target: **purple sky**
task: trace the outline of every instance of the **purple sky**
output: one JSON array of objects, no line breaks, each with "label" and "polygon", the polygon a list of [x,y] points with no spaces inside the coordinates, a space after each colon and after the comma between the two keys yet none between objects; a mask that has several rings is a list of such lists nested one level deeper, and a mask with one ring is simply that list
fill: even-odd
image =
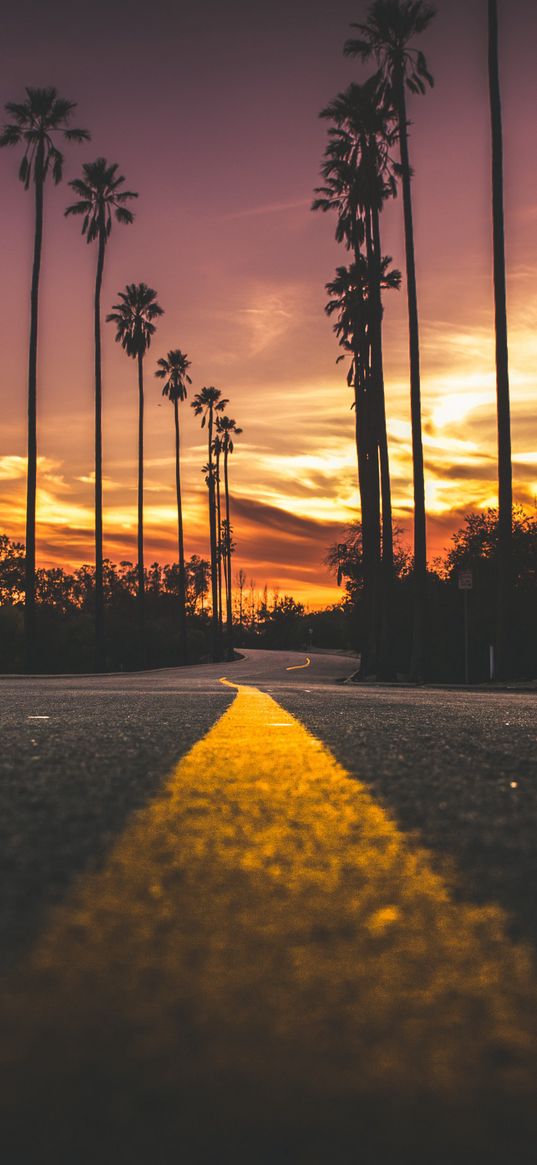
[{"label": "purple sky", "polygon": [[[68,148],[66,179],[77,176],[81,162],[102,154],[120,164],[129,187],[140,192],[133,228],[115,228],[107,260],[103,301],[108,308],[125,282],[142,279],[153,285],[166,312],[147,362],[148,557],[173,558],[175,542],[172,413],[153,377],[154,359],[177,345],[192,357],[193,392],[206,383],[220,386],[244,432],[233,462],[237,564],[258,580],[316,603],[336,596],[321,560],[338,531],[358,513],[350,397],[329,322],[323,317],[324,284],[344,257],[333,241],[333,220],[308,211],[327,132],[317,113],[328,100],[363,71],[341,54],[350,23],[365,12],[361,2],[292,0],[260,6],[242,2],[69,3],[20,1],[4,14],[0,100],[20,99],[25,85],[52,84],[79,104],[76,121],[92,132],[92,144]],[[443,547],[469,507],[493,503],[496,489],[485,0],[439,0],[437,20],[422,42],[437,83],[432,94],[411,103],[416,233],[423,355],[423,387],[431,557]],[[47,192],[40,349],[40,562],[91,560],[92,446],[92,293],[95,253],[80,240],[78,222],[61,217],[70,195],[65,185]],[[536,366],[537,362],[537,73],[537,10],[522,0],[500,0],[506,151],[506,194],[516,496],[528,505],[537,492]],[[27,323],[32,234],[32,202],[17,180],[17,158],[6,150],[0,158],[0,245],[2,254],[0,496],[3,529],[14,534],[23,530]],[[106,331],[104,361],[107,554],[115,558],[135,556],[136,371]],[[405,290],[386,303],[385,341],[390,440],[397,521],[409,529],[411,491]],[[184,409],[187,552],[207,553],[202,435],[190,409]],[[404,268],[400,201],[384,213],[384,249]]]}]

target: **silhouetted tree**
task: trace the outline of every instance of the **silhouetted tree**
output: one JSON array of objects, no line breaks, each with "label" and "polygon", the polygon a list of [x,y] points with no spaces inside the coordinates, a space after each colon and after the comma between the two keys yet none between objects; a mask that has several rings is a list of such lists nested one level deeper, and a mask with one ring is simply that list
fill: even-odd
[{"label": "silhouetted tree", "polygon": [[176,492],[178,519],[179,583],[179,600],[181,635],[183,662],[187,660],[186,607],[186,582],[180,465],[180,442],[179,403],[187,398],[187,388],[192,382],[188,372],[191,363],[180,349],[169,351],[167,357],[159,359],[156,377],[164,380],[163,393],[173,403],[175,430],[175,460]]},{"label": "silhouetted tree", "polygon": [[223,548],[222,512],[221,503],[221,480],[220,461],[222,449],[220,438],[217,432],[213,442],[215,495],[216,509],[217,543],[218,585],[218,614],[220,633],[222,633],[223,627],[223,597],[222,570],[224,557]]},{"label": "silhouetted tree", "polygon": [[[375,670],[377,661],[376,592],[378,584],[378,568],[380,549],[378,441],[371,439],[376,430],[370,414],[373,407],[370,379],[371,318],[369,303],[371,293],[370,268],[364,256],[358,253],[358,261],[350,266],[337,268],[335,279],[326,286],[330,299],[326,307],[327,315],[336,317],[334,329],[341,345],[352,357],[346,381],[354,390],[354,402],[359,483],[362,500],[362,525],[364,549],[364,567],[366,583],[368,636],[367,650],[363,650],[363,672]],[[400,272],[390,269],[390,260],[387,256],[381,261],[380,290],[400,287]],[[393,556],[390,567],[393,571]]]},{"label": "silhouetted tree", "polygon": [[[331,128],[322,169],[325,185],[319,188],[312,208],[337,211],[336,237],[353,251],[356,267],[365,259],[367,283],[367,325],[363,361],[365,376],[362,407],[364,414],[361,426],[364,435],[366,470],[361,489],[365,560],[367,564],[370,631],[370,644],[367,658],[364,652],[364,664],[386,675],[390,674],[389,652],[390,648],[389,613],[393,568],[392,513],[382,348],[382,268],[380,216],[385,200],[396,193],[396,168],[391,152],[395,139],[394,110],[376,74],[362,85],[354,84],[337,96],[320,115],[336,123]],[[377,652],[377,594],[381,590],[380,617],[380,648]],[[382,547],[382,578],[379,573]],[[382,506],[379,494],[379,468]]]},{"label": "silhouetted tree", "polygon": [[[452,537],[450,546],[443,561],[443,568],[446,574],[455,579],[459,569],[487,564],[491,590],[496,586],[501,553],[499,509],[489,508],[487,510],[471,513],[466,516],[464,525]],[[515,587],[534,594],[537,586],[537,509],[533,514],[515,505],[512,514],[512,577]]]},{"label": "silhouetted tree", "polygon": [[304,622],[305,607],[291,596],[285,595],[281,598],[275,592],[273,604],[269,606],[267,599],[266,591],[257,616],[258,628],[262,637],[262,642],[271,649],[296,649],[300,647],[305,635]]},{"label": "silhouetted tree", "polygon": [[244,615],[244,591],[247,581],[247,577],[244,569],[240,568],[236,575],[235,581],[239,594],[238,607],[239,625],[242,631]]},{"label": "silhouetted tree", "polygon": [[214,442],[215,413],[221,413],[229,402],[222,398],[221,391],[213,386],[206,386],[193,398],[192,405],[195,415],[201,416],[201,428],[208,427],[208,463],[204,470],[208,487],[210,539],[212,620],[212,636],[213,658],[217,662],[221,657],[218,591],[218,548],[216,502],[216,488],[214,458]]},{"label": "silhouetted tree", "polygon": [[125,203],[139,196],[134,192],[121,189],[125,180],[118,172],[118,164],[108,164],[105,158],[99,157],[94,162],[83,164],[83,177],[70,181],[69,185],[77,197],[77,201],[65,209],[65,216],[83,216],[82,233],[88,244],[97,240],[98,246],[94,301],[94,363],[95,385],[95,620],[96,671],[103,671],[105,662],[103,568],[103,501],[102,478],[102,372],[101,349],[101,295],[106,247],[111,232],[113,219],[125,225],[133,224],[134,216]]},{"label": "silhouetted tree", "polygon": [[[324,563],[336,577],[338,586],[345,582],[347,593],[354,603],[363,595],[365,580],[365,573],[363,551],[363,539],[362,524],[354,521],[345,528],[339,541],[329,547]],[[412,570],[412,561],[410,553],[400,542],[400,531],[394,527],[393,534],[394,556],[394,575],[397,580],[405,579]]]},{"label": "silhouetted tree", "polygon": [[489,26],[489,79],[492,147],[492,192],[496,355],[499,501],[498,552],[498,598],[495,675],[499,679],[507,678],[510,670],[509,653],[512,594],[512,571],[513,503],[508,345],[506,290],[504,210],[503,199],[503,148],[502,115],[499,67],[497,0],[488,0]]},{"label": "silhouetted tree", "polygon": [[423,0],[374,0],[369,9],[366,23],[353,24],[360,36],[346,41],[344,53],[366,61],[375,58],[388,95],[393,100],[397,116],[400,150],[404,216],[409,326],[411,403],[414,491],[414,614],[411,674],[414,679],[422,678],[426,665],[426,603],[427,557],[424,468],[421,415],[421,397],[419,325],[411,184],[412,175],[409,152],[406,89],[415,94],[425,94],[427,85],[433,85],[424,54],[412,47],[412,40],[428,28],[436,11]]},{"label": "silhouetted tree", "polygon": [[0,607],[9,604],[15,605],[21,603],[24,599],[25,573],[25,549],[22,543],[14,541],[4,534],[0,534]]},{"label": "silhouetted tree", "polygon": [[124,292],[118,292],[119,303],[113,306],[113,311],[107,315],[107,322],[113,322],[116,326],[116,341],[121,343],[127,355],[137,360],[138,373],[139,420],[138,429],[138,597],[141,663],[145,662],[144,636],[145,620],[145,588],[143,522],[144,437],[144,392],[143,365],[144,357],[156,330],[154,321],[164,313],[156,298],[157,292],[142,282],[138,284],[128,284]]},{"label": "silhouetted tree", "polygon": [[210,577],[210,562],[194,553],[191,557],[187,565],[187,579],[188,583],[187,594],[192,594],[191,603],[191,608],[192,614],[196,613],[198,601],[200,599],[201,613],[204,614],[204,601],[209,589]]},{"label": "silhouetted tree", "polygon": [[25,102],[7,102],[5,109],[10,119],[0,132],[0,147],[23,145],[24,151],[19,170],[19,177],[27,191],[33,182],[35,199],[35,225],[31,295],[31,307],[28,378],[28,456],[27,481],[25,593],[25,661],[27,671],[32,669],[35,645],[36,497],[37,465],[37,366],[39,289],[43,231],[44,184],[50,173],[56,185],[62,180],[64,158],[56,143],[58,136],[68,142],[81,142],[89,139],[88,131],[69,127],[76,104],[58,96],[56,88],[27,88]]},{"label": "silhouetted tree", "polygon": [[235,420],[226,416],[217,417],[217,427],[224,459],[225,516],[225,535],[223,541],[223,549],[225,565],[226,600],[226,617],[229,659],[233,658],[233,625],[232,602],[232,532],[230,512],[229,469],[229,456],[233,453],[234,447],[233,437],[242,434],[242,429],[237,426]]}]

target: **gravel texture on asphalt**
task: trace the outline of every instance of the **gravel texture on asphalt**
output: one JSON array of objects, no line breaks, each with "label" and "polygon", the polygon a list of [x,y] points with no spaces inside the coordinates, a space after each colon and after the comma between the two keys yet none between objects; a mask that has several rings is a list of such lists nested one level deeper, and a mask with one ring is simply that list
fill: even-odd
[{"label": "gravel texture on asphalt", "polygon": [[176,767],[156,795],[131,816],[99,869],[77,880],[16,972],[3,980],[0,1108],[4,1113],[4,1144],[11,1165],[43,1165],[43,1148],[54,1165],[132,1165],[179,1160],[342,1165],[360,1158],[370,1165],[504,1165],[505,1161],[530,1162],[537,1133],[537,976],[532,951],[507,939],[502,909],[456,902],[416,841],[401,832],[362,784],[340,767],[326,748],[277,702],[253,685],[243,685],[228,711]]},{"label": "gravel texture on asphalt", "polygon": [[128,677],[117,691],[111,683],[57,681],[0,681],[1,726],[0,785],[0,961],[5,967],[30,943],[43,920],[43,910],[63,897],[76,873],[99,865],[131,814],[155,794],[175,762],[205,733],[233,700],[232,693],[215,684],[213,688],[170,688]]},{"label": "gravel texture on asphalt", "polygon": [[537,695],[381,688],[324,687],[307,691],[279,684],[273,688],[275,697],[328,745],[342,765],[366,783],[405,831],[413,831],[440,859],[444,874],[452,862],[455,893],[472,901],[500,903],[509,913],[512,935],[537,941]]},{"label": "gravel texture on asphalt", "polygon": [[[536,1105],[531,1091],[536,976],[530,950],[511,939],[537,940],[537,697],[532,694],[341,686],[353,663],[338,656],[251,652],[235,663],[127,676],[1,679],[0,821],[2,926],[7,1008],[4,1103],[16,1088],[9,1165],[169,1165],[172,1160],[270,1165],[432,1165],[530,1165],[534,1159]],[[219,682],[224,675],[246,687],[242,713],[232,690]],[[44,1136],[31,1157],[24,1150],[41,1128]],[[346,772],[339,771],[317,741],[324,741]]]}]

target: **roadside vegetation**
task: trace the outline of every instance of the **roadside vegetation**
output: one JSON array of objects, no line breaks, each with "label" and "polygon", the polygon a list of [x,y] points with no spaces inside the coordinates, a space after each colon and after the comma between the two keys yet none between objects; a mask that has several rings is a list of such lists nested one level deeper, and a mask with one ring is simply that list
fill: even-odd
[{"label": "roadside vegetation", "polygon": [[[349,674],[358,670],[362,654],[367,651],[369,610],[366,595],[362,526],[358,522],[342,531],[341,540],[328,549],[325,561],[343,591],[340,602],[325,610],[310,610],[294,598],[267,587],[262,590],[240,570],[235,577],[232,623],[234,647],[306,651],[320,649],[354,653],[358,658],[349,660]],[[471,682],[485,682],[490,679],[490,651],[495,635],[499,534],[497,510],[468,515],[464,525],[453,537],[449,548],[427,573],[427,600],[435,630],[430,670],[432,680],[459,682],[464,680],[464,597],[459,588],[460,571],[472,571],[473,584],[469,606],[469,657]],[[153,564],[145,570],[144,587],[146,610],[146,667],[176,666],[184,657],[184,634],[189,663],[208,662],[212,657],[214,629],[210,604],[211,562],[196,555],[185,561],[185,627],[177,615],[183,592],[179,564]],[[41,655],[36,660],[37,670],[53,672],[90,671],[93,667],[93,617],[95,602],[95,568],[87,565],[71,573],[59,568],[36,571],[36,615]],[[534,645],[537,640],[537,517],[515,508],[513,519],[514,610],[512,628],[516,680],[535,679]],[[139,668],[138,643],[132,633],[138,601],[139,568],[128,561],[117,565],[105,560],[102,568],[107,630],[106,669],[131,670]],[[24,547],[3,535],[0,539],[0,670],[7,672],[24,670]],[[407,664],[412,637],[413,565],[411,553],[393,530],[392,656],[395,679],[409,679]]]}]

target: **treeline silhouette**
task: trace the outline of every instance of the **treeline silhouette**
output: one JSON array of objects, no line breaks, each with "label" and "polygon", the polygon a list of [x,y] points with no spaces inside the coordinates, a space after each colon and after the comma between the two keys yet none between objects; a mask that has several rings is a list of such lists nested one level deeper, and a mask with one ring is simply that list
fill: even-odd
[{"label": "treeline silhouette", "polygon": [[[382,251],[382,216],[386,203],[402,191],[408,309],[410,389],[414,506],[411,635],[405,672],[416,681],[430,674],[437,651],[438,622],[433,616],[427,560],[425,485],[421,408],[420,343],[407,97],[424,95],[434,83],[424,53],[415,43],[431,25],[436,9],[424,0],[375,0],[368,8],[365,21],[352,25],[357,34],[344,44],[344,54],[376,67],[374,72],[337,95],[320,114],[330,123],[322,168],[323,185],[317,188],[313,209],[336,214],[336,239],[349,254],[350,263],[341,266],[326,287],[330,298],[325,311],[335,320],[334,329],[348,360],[347,380],[354,393],[364,581],[362,674],[389,679],[395,675],[396,576],[392,534],[392,507],[383,366],[383,296],[387,290],[400,288],[401,276]],[[506,678],[516,666],[513,632],[513,508],[504,240],[502,119],[499,76],[497,0],[488,0],[489,72],[492,160],[492,199],[498,422],[499,531],[495,568],[497,577],[494,637],[494,677]]]},{"label": "treeline silhouette", "polygon": [[[192,662],[206,662],[212,658],[214,629],[210,596],[212,571],[210,561],[195,555],[185,561],[183,575],[177,562],[162,566],[156,562],[144,569],[144,592],[147,666],[175,666],[181,655],[185,628],[188,659]],[[35,597],[40,629],[35,659],[37,669],[53,672],[81,672],[92,670],[94,662],[94,616],[97,579],[94,565],[85,565],[71,572],[59,567],[36,570]],[[247,582],[244,571],[237,572],[233,616],[237,644],[273,648],[300,647],[309,641],[304,605],[274,589],[269,597],[268,586],[259,592],[254,579]],[[131,670],[139,668],[138,642],[131,632],[139,602],[139,563],[103,561],[101,586],[107,615],[107,659],[112,670]],[[24,546],[0,534],[0,670],[11,672],[24,670],[24,617],[25,557]],[[178,618],[178,603],[184,579],[185,627]]]},{"label": "treeline silhouette", "polygon": [[[178,616],[179,599],[184,597],[187,632],[186,650],[190,661],[196,662],[210,658],[210,627],[207,603],[211,565],[206,559],[194,554],[184,564],[183,575],[177,563],[162,565],[154,563],[144,570],[144,595],[146,626],[146,666],[176,665],[184,652],[183,625]],[[73,571],[58,567],[37,569],[35,576],[35,597],[39,634],[34,650],[34,665],[38,671],[92,671],[95,663],[95,608],[97,573],[95,566],[87,564]],[[107,616],[106,650],[108,666],[113,670],[131,670],[140,667],[139,642],[133,631],[139,605],[139,565],[126,561],[117,564],[104,559],[99,582]],[[6,671],[22,671],[25,665],[24,635],[25,550],[23,545],[0,534],[0,669]]]},{"label": "treeline silhouette", "polygon": [[[36,569],[37,402],[39,298],[43,237],[45,185],[49,176],[57,184],[62,181],[64,157],[57,142],[78,143],[89,141],[90,132],[70,125],[76,104],[59,96],[55,88],[27,88],[25,101],[6,103],[7,122],[0,133],[0,147],[23,147],[19,176],[26,191],[33,187],[35,202],[35,222],[31,296],[28,384],[28,451],[24,596],[25,667],[28,672],[42,665],[44,648],[40,641],[43,603],[38,604],[36,588],[44,576]],[[134,222],[134,214],[128,206],[139,194],[124,188],[125,178],[118,172],[118,165],[101,157],[82,166],[82,176],[68,183],[77,199],[64,210],[67,217],[82,217],[81,233],[88,244],[98,244],[94,296],[95,562],[93,592],[94,645],[93,666],[98,672],[110,666],[116,649],[107,640],[105,619],[106,597],[103,537],[102,381],[101,298],[106,255],[114,222],[127,226]],[[243,431],[223,411],[229,401],[223,399],[219,389],[203,388],[192,403],[196,414],[202,414],[202,428],[209,419],[208,464],[203,470],[208,488],[212,593],[212,658],[222,659],[224,616],[227,629],[226,655],[232,658],[232,533],[228,459],[234,448],[233,438]],[[105,319],[116,326],[116,340],[136,363],[138,400],[138,471],[136,597],[138,636],[136,644],[138,666],[144,667],[154,652],[148,642],[146,623],[146,573],[144,561],[144,377],[146,356],[163,312],[155,290],[141,282],[127,284]],[[158,359],[155,376],[164,380],[163,393],[173,405],[175,436],[175,477],[178,529],[178,585],[176,599],[179,634],[175,663],[188,663],[187,606],[188,579],[185,558],[181,482],[179,404],[186,399],[190,364],[188,357],[177,347]],[[221,503],[221,466],[223,470],[224,509]]]},{"label": "treeline silhouette", "polygon": [[[497,626],[498,560],[501,552],[498,510],[489,509],[467,515],[464,526],[453,535],[450,547],[427,570],[427,600],[430,620],[435,629],[429,644],[429,677],[436,681],[462,682],[465,678],[465,647],[464,596],[459,587],[460,572],[472,571],[473,587],[468,596],[469,682],[484,682],[491,679],[491,649],[494,645]],[[512,581],[514,602],[510,628],[514,674],[518,680],[535,680],[535,647],[537,643],[537,515],[528,514],[522,507],[514,507],[512,535]],[[367,600],[367,574],[365,564],[363,529],[358,522],[348,528],[344,538],[329,549],[326,562],[346,591],[342,606],[345,617],[342,646],[351,643],[357,648],[367,647],[370,610]],[[394,530],[393,578],[391,602],[391,654],[395,678],[406,678],[406,668],[412,644],[412,620],[414,597],[414,562],[410,552],[402,542],[398,531]]]},{"label": "treeline silhouette", "polygon": [[[232,612],[235,646],[305,650],[319,648],[363,652],[367,645],[369,611],[362,525],[357,521],[329,548],[325,562],[344,591],[342,601],[327,609],[311,612],[293,597],[266,586],[260,591],[242,569],[235,575]],[[475,585],[469,599],[469,678],[473,683],[490,680],[490,647],[495,635],[499,536],[498,511],[490,510],[467,515],[464,526],[453,536],[450,546],[427,572],[428,602],[436,628],[430,660],[430,675],[433,680],[459,682],[464,679],[464,603],[458,584],[460,570],[472,570]],[[93,618],[96,580],[94,567],[86,565],[73,572],[57,568],[36,571],[36,599],[41,625],[39,667],[53,671],[90,671],[93,664]],[[537,518],[516,507],[513,513],[513,581],[515,600],[512,624],[513,650],[519,680],[535,679],[535,644],[537,640]],[[182,580],[178,562],[162,566],[155,563],[145,570],[144,584],[146,605],[148,666],[175,665],[182,648],[183,627],[176,615]],[[103,590],[107,613],[107,652],[112,668],[129,670],[139,666],[136,638],[131,635],[138,599],[138,567],[129,562],[103,562]],[[24,546],[0,535],[0,671],[20,671],[23,667]],[[195,663],[212,658],[212,624],[210,606],[211,562],[196,555],[185,561],[185,603],[188,658]],[[413,559],[396,528],[393,532],[392,654],[395,679],[404,677],[412,637]],[[358,666],[349,662],[349,673]]]}]

